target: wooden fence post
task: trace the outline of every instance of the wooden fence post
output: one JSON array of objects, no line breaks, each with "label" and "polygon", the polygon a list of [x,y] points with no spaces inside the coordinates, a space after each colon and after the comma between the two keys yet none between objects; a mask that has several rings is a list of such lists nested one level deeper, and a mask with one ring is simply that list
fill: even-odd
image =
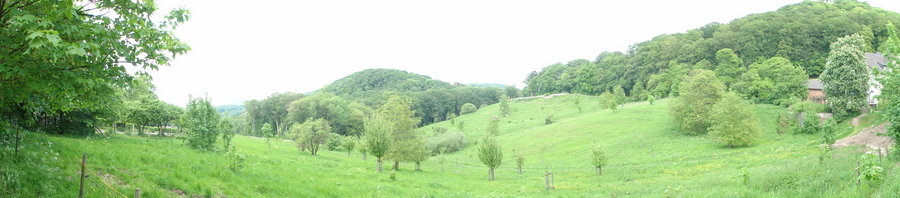
[{"label": "wooden fence post", "polygon": [[140,198],[140,188],[136,188],[135,191],[135,193],[134,198]]},{"label": "wooden fence post", "polygon": [[84,196],[84,182],[85,174],[86,158],[86,154],[83,154],[83,157],[81,165],[80,183],[79,194],[79,198],[83,198]]},{"label": "wooden fence post", "polygon": [[856,171],[857,173],[857,186],[861,185],[860,184],[860,160],[858,160]]},{"label": "wooden fence post", "polygon": [[554,174],[552,173],[546,173],[545,176],[545,180],[546,190],[548,190],[555,189],[555,185],[553,179],[554,181]]}]

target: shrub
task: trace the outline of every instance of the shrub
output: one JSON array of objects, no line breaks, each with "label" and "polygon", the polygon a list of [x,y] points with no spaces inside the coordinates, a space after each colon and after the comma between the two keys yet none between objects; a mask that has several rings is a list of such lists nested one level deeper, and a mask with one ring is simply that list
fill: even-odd
[{"label": "shrub", "polygon": [[793,126],[795,125],[795,121],[796,117],[795,115],[788,111],[783,111],[779,116],[778,128],[777,129],[779,133],[784,133],[788,132],[793,131]]},{"label": "shrub", "polygon": [[338,135],[332,135],[331,137],[326,144],[326,148],[331,151],[336,151],[338,147],[340,147],[342,143],[342,136]]},{"label": "shrub", "polygon": [[445,127],[432,127],[433,131],[433,136],[438,136],[447,132],[449,130]]},{"label": "shrub", "polygon": [[460,112],[461,116],[462,114],[466,114],[471,113],[477,110],[477,108],[474,104],[470,103],[466,103],[461,106]]},{"label": "shrub", "polygon": [[548,115],[545,119],[545,125],[548,125],[553,123],[552,119],[553,117],[553,115]]},{"label": "shrub", "polygon": [[237,171],[243,167],[243,163],[245,159],[245,155],[236,148],[236,147],[232,145],[229,147],[231,147],[225,155],[228,162],[229,163],[225,166],[229,169],[233,171]]},{"label": "shrub", "polygon": [[436,155],[441,153],[442,150],[444,154],[445,153],[449,153],[457,151],[462,149],[465,145],[465,135],[461,133],[457,132],[448,132],[435,136],[431,137],[426,140],[426,148],[430,151],[432,155]]},{"label": "shrub", "polygon": [[804,116],[804,122],[803,126],[797,126],[801,129],[799,131],[800,133],[813,134],[817,133],[820,131],[821,125],[820,120],[818,116],[815,112],[806,112]]}]

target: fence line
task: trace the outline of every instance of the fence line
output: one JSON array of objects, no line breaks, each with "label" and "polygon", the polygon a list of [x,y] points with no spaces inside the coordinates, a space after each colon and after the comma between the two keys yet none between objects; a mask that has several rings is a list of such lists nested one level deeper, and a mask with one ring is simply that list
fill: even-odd
[{"label": "fence line", "polygon": [[86,159],[86,153],[83,157],[82,163],[77,163],[82,167],[81,178],[81,186],[79,190],[79,197],[83,197],[84,193],[84,179],[85,175],[84,174],[84,170],[88,170],[89,171],[94,175],[104,184],[110,189],[117,193],[123,197],[128,198],[128,197],[114,188],[101,178],[100,174],[98,174],[91,169],[87,168]]}]

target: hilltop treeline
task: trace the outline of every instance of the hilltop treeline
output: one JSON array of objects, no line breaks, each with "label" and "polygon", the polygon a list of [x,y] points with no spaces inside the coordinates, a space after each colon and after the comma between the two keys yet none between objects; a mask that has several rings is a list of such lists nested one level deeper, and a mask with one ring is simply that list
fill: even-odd
[{"label": "hilltop treeline", "polygon": [[277,134],[288,129],[291,124],[319,118],[327,120],[336,133],[347,135],[360,134],[364,119],[370,115],[391,96],[398,96],[412,101],[412,108],[415,112],[415,116],[421,119],[420,126],[449,119],[459,115],[461,105],[468,103],[484,106],[497,103],[503,93],[515,97],[520,91],[511,86],[502,89],[495,87],[482,87],[455,85],[426,76],[393,69],[366,69],[340,79],[309,95],[294,93],[276,93],[263,100],[251,100],[245,102],[244,107],[247,112],[234,118],[240,133],[263,136],[262,126],[267,123],[271,126],[273,135]]},{"label": "hilltop treeline", "polygon": [[[602,52],[593,61],[585,59],[573,60],[565,64],[557,63],[528,74],[525,80],[524,94],[544,94],[566,92],[596,95],[619,86],[631,95],[639,95],[644,89],[657,96],[678,95],[675,88],[683,75],[673,74],[672,68],[687,69],[699,68],[713,70],[719,65],[737,62],[745,69],[755,63],[760,63],[773,57],[787,58],[793,65],[801,67],[809,77],[817,77],[823,70],[829,51],[829,45],[838,38],[857,33],[864,37],[867,46],[866,51],[875,52],[888,37],[885,25],[889,22],[900,23],[900,14],[871,6],[866,3],[849,0],[836,0],[831,3],[816,1],[806,1],[797,4],[785,6],[775,11],[749,15],[726,24],[713,23],[682,33],[660,35],[650,40],[634,44],[625,52]],[[717,52],[723,49],[730,49],[740,60],[717,57]]]}]

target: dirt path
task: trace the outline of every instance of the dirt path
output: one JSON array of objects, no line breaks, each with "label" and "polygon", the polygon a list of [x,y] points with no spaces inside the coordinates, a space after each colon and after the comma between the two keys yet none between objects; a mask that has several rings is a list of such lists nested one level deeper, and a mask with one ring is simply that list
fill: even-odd
[{"label": "dirt path", "polygon": [[[881,124],[879,125],[865,128],[857,134],[852,136],[841,139],[837,141],[830,146],[833,148],[841,148],[846,146],[855,145],[863,145],[868,147],[873,150],[877,150],[890,147],[893,143],[890,137],[884,136],[879,136],[875,134],[880,133],[885,133],[885,124]],[[868,114],[864,114],[861,115],[852,119],[851,122],[854,126],[859,126],[859,119]],[[881,150],[881,154],[885,154],[886,150]]]}]

